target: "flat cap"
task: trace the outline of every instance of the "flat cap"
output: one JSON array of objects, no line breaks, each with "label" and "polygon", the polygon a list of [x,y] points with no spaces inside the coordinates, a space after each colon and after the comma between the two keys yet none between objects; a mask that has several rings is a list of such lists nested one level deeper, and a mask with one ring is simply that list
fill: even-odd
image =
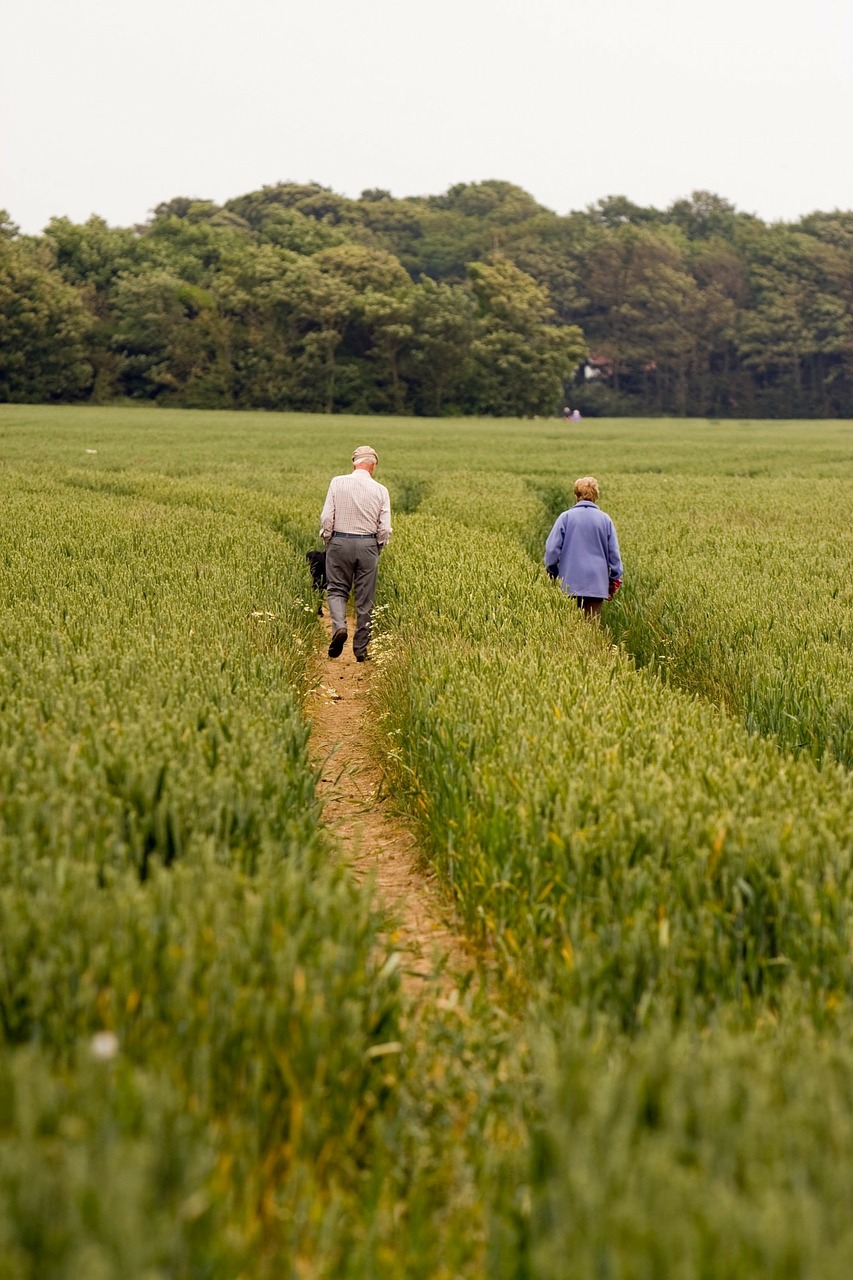
[{"label": "flat cap", "polygon": [[364,445],[356,448],[352,455],[352,461],[354,465],[360,462],[371,461],[378,464],[378,455],[372,447]]}]

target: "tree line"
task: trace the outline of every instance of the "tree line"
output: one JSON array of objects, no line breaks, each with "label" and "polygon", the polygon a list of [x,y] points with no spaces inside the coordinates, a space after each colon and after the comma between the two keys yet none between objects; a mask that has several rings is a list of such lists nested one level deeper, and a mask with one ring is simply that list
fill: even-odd
[{"label": "tree line", "polygon": [[674,414],[688,416],[853,417],[853,212],[814,213],[795,223],[767,224],[712,193],[698,192],[662,211],[611,196],[581,212],[558,216],[512,183],[491,181],[453,186],[444,195],[395,199],[385,190],[368,190],[351,200],[317,184],[278,184],[225,202],[178,198],[159,205],[145,225],[115,229],[97,216],[82,224],[55,217],[40,236],[25,236],[0,213],[0,399],[11,401],[136,400],[203,408],[235,407],[331,412],[528,415],[555,413],[566,400],[587,414]]}]

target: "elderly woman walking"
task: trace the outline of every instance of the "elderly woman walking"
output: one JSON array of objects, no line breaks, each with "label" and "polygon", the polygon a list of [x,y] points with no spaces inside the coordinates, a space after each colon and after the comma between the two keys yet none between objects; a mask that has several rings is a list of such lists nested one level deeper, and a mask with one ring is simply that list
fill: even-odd
[{"label": "elderly woman walking", "polygon": [[623,570],[616,533],[612,519],[598,508],[599,484],[593,476],[579,478],[574,485],[575,505],[560,515],[553,526],[546,542],[544,562],[548,574],[559,581],[565,592],[574,597],[587,618],[599,622],[604,599],[612,599],[621,584]]}]

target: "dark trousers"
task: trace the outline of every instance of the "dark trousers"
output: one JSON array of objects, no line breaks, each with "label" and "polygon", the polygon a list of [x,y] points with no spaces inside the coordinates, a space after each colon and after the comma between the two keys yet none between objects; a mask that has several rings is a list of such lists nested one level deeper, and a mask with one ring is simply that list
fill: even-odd
[{"label": "dark trousers", "polygon": [[333,536],[327,545],[326,568],[328,583],[327,592],[328,604],[334,631],[346,628],[346,609],[349,596],[353,592],[356,614],[356,628],[352,647],[357,656],[365,654],[370,640],[371,630],[371,613],[375,598],[379,549],[376,539],[364,539]]},{"label": "dark trousers", "polygon": [[598,622],[601,618],[603,599],[599,598],[583,597],[575,597],[578,607],[583,609],[586,618]]}]

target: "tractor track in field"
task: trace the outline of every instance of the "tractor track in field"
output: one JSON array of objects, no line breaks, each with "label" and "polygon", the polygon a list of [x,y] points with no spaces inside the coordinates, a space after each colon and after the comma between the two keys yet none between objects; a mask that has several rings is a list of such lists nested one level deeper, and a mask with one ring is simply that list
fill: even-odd
[{"label": "tractor track in field", "polygon": [[391,797],[382,789],[383,771],[369,750],[371,665],[357,663],[351,649],[353,625],[350,619],[348,642],[339,658],[328,659],[324,647],[318,661],[319,679],[307,702],[311,725],[310,754],[319,772],[318,791],[323,803],[323,818],[358,881],[370,880],[389,923],[386,941],[400,954],[403,989],[412,997],[421,998],[428,993],[444,999],[452,996],[466,975],[474,971],[477,961],[471,948],[454,923],[454,907],[433,873],[424,867],[414,835],[405,822],[391,811]]}]

